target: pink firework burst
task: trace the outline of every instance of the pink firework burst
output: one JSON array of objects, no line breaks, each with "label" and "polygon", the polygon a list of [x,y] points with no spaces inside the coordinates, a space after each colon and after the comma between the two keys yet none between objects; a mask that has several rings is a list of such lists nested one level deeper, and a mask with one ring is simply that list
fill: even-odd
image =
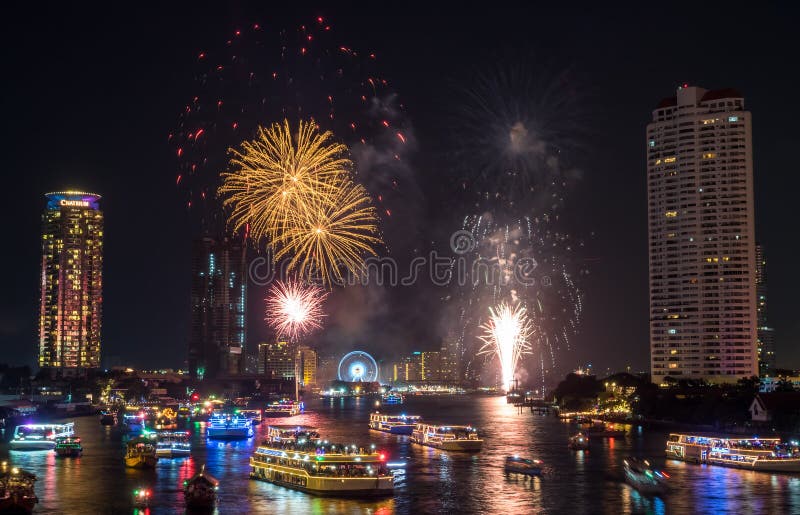
[{"label": "pink firework burst", "polygon": [[279,337],[286,337],[293,341],[322,327],[322,319],[326,316],[322,309],[322,304],[327,297],[328,293],[320,287],[291,278],[285,281],[277,281],[269,290],[266,300],[266,322],[277,331]]}]

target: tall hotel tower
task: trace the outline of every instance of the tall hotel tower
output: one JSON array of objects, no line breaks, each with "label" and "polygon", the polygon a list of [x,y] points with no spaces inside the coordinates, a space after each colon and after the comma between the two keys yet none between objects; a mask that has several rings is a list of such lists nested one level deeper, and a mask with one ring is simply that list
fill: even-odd
[{"label": "tall hotel tower", "polygon": [[246,267],[244,249],[241,244],[226,239],[218,240],[207,237],[194,241],[192,252],[191,319],[188,360],[190,376],[212,378],[243,373],[245,367],[246,309]]},{"label": "tall hotel tower", "polygon": [[653,112],[653,121],[646,127],[649,247],[650,333],[652,382],[660,384],[668,377],[706,380],[710,382],[734,382],[742,377],[758,375],[753,178],[751,114],[744,110],[743,96],[732,89],[711,90],[685,85],[677,89],[677,96],[662,100]]},{"label": "tall hotel tower", "polygon": [[90,368],[98,368],[100,364],[101,314],[102,302],[102,260],[103,214],[99,207],[100,195],[73,191],[46,193],[47,204],[43,215],[39,347],[39,367],[52,369],[62,375],[77,375]]}]

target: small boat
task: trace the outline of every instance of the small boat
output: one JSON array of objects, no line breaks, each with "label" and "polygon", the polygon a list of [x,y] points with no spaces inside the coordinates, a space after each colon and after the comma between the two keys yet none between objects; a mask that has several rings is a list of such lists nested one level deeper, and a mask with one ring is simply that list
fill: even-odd
[{"label": "small boat", "polygon": [[144,414],[124,414],[123,419],[123,425],[128,432],[134,433],[141,432],[144,428],[145,425],[144,420]]},{"label": "small boat", "polygon": [[74,435],[74,422],[60,424],[28,424],[20,425],[16,427],[11,441],[9,445],[11,450],[49,450],[55,447],[56,438],[70,436]]},{"label": "small boat", "polygon": [[246,439],[252,437],[254,433],[252,420],[246,417],[236,413],[226,413],[219,411],[215,411],[210,420],[206,432],[208,438],[217,439]]},{"label": "small boat", "polygon": [[590,438],[623,438],[627,433],[625,429],[615,425],[602,423],[600,424],[596,424],[586,429],[585,428],[586,436]]},{"label": "small boat", "polygon": [[111,426],[115,424],[115,417],[113,413],[105,411],[101,413],[100,420],[100,424],[106,426]]},{"label": "small boat", "polygon": [[394,434],[407,435],[411,435],[415,427],[421,420],[421,416],[403,414],[399,415],[387,415],[377,412],[370,414],[369,429]]},{"label": "small boat", "polygon": [[152,495],[150,490],[146,488],[137,488],[133,491],[132,498],[132,503],[134,507],[139,508],[147,508],[150,504],[150,500]]},{"label": "small boat", "polygon": [[570,437],[568,446],[574,450],[587,450],[589,447],[589,440],[583,433],[579,433],[571,437]]},{"label": "small boat", "polygon": [[156,450],[151,440],[143,437],[138,437],[128,441],[125,457],[125,463],[127,467],[134,468],[155,468],[158,458],[156,454]]},{"label": "small boat", "polygon": [[57,437],[55,443],[55,451],[58,457],[80,457],[82,454],[81,438],[74,436],[70,436],[68,437]]},{"label": "small boat", "polygon": [[288,417],[303,413],[304,411],[304,403],[300,402],[292,401],[288,399],[283,399],[267,405],[264,410],[264,416],[268,418],[277,417]]},{"label": "small boat", "polygon": [[394,405],[403,404],[404,398],[402,394],[396,393],[387,393],[382,396],[382,403],[386,405]]},{"label": "small boat", "polygon": [[628,484],[642,493],[649,494],[659,494],[664,493],[668,489],[667,480],[669,477],[666,473],[653,469],[647,460],[630,457],[626,457],[623,461],[625,479]]},{"label": "small boat", "polygon": [[449,451],[480,451],[482,446],[483,440],[478,437],[477,429],[467,426],[439,426],[427,424],[417,423],[411,435],[410,440],[413,443]]},{"label": "small boat", "polygon": [[259,425],[262,421],[262,411],[259,409],[240,409],[239,412],[242,415],[250,419],[253,425]]},{"label": "small boat", "polygon": [[25,514],[33,512],[34,506],[39,502],[34,490],[34,485],[37,478],[34,474],[27,472],[16,467],[9,467],[7,463],[3,462],[0,471],[0,513],[20,513]]},{"label": "small boat", "polygon": [[187,457],[191,455],[191,444],[189,439],[190,433],[183,431],[162,431],[157,433],[156,456],[160,458],[172,458]]},{"label": "small boat", "polygon": [[201,510],[212,510],[217,501],[217,493],[219,481],[209,474],[205,473],[205,465],[203,465],[200,472],[196,474],[184,482],[184,497],[187,508]]},{"label": "small boat", "polygon": [[529,476],[536,476],[541,475],[541,461],[536,459],[527,459],[517,455],[506,457],[505,462],[504,471],[507,473],[512,473],[521,474]]}]

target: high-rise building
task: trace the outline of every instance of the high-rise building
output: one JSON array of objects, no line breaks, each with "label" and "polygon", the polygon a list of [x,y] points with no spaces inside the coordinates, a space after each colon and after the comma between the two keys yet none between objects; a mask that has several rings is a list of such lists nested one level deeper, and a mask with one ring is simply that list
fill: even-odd
[{"label": "high-rise building", "polygon": [[296,357],[296,368],[301,387],[302,386],[307,387],[317,386],[317,352],[307,346],[301,346],[297,348]]},{"label": "high-rise building", "polygon": [[244,246],[226,239],[219,241],[207,237],[194,241],[192,253],[191,322],[189,345],[189,370],[192,377],[216,377],[220,375],[235,375],[244,371],[245,363],[244,357],[246,337],[246,268]]},{"label": "high-rise building", "polygon": [[39,337],[38,362],[40,367],[53,369],[64,375],[76,375],[84,370],[100,367],[101,337],[103,214],[99,206],[100,195],[74,191],[46,193],[47,204],[43,215]]},{"label": "high-rise building", "polygon": [[421,380],[429,382],[437,382],[442,380],[441,373],[441,353],[438,351],[425,351],[421,353]]},{"label": "high-rise building", "polygon": [[440,368],[441,380],[453,384],[459,383],[463,378],[461,370],[461,362],[460,341],[454,331],[450,331],[447,336],[443,339],[441,349],[441,357]]},{"label": "high-rise building", "polygon": [[711,90],[685,85],[677,90],[676,96],[662,100],[653,112],[652,121],[646,129],[649,242],[650,336],[652,381],[661,383],[668,377],[706,380],[712,382],[730,382],[758,374],[756,301],[752,139],[750,112],[745,111],[743,96],[732,89]]},{"label": "high-rise building", "polygon": [[294,353],[292,347],[288,342],[282,341],[272,342],[259,344],[259,373],[268,379],[274,379],[293,380],[295,377],[295,362]]},{"label": "high-rise building", "polygon": [[756,284],[757,306],[757,328],[759,371],[759,376],[769,376],[775,369],[774,329],[769,327],[767,313],[767,263],[763,246],[757,243],[756,248]]}]

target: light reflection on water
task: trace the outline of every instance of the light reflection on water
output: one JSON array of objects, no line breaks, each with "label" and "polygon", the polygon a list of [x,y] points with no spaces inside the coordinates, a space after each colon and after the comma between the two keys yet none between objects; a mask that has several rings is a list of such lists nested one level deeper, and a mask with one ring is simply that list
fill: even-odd
[{"label": "light reflection on water", "polygon": [[[518,412],[499,397],[411,397],[405,405],[385,407],[385,411],[420,414],[429,421],[476,425],[484,438],[484,449],[478,454],[448,453],[410,444],[407,438],[368,431],[366,424],[374,403],[366,400],[311,401],[311,413],[275,422],[317,426],[325,439],[345,443],[372,443],[389,452],[390,461],[407,461],[406,470],[397,475],[394,498],[376,501],[319,498],[266,483],[248,480],[248,461],[258,439],[230,442],[205,440],[205,424],[192,424],[194,454],[190,459],[160,460],[155,471],[126,469],[123,462],[124,446],[119,437],[93,417],[76,419],[76,429],[85,446],[82,459],[58,459],[48,451],[3,453],[13,464],[37,474],[38,513],[135,513],[130,503],[132,490],[145,486],[154,492],[150,509],[140,511],[152,515],[183,512],[182,483],[202,466],[221,480],[219,513],[265,513],[358,514],[388,515],[394,513],[654,513],[788,513],[800,511],[800,476],[751,472],[681,463],[662,459],[666,434],[634,428],[628,438],[593,441],[588,451],[570,451],[566,439],[576,429],[554,418]],[[622,483],[621,459],[628,454],[646,456],[670,474],[672,490],[663,498],[644,496]],[[503,474],[503,459],[512,453],[544,460],[544,477],[528,479]],[[267,421],[257,429],[262,435]]]}]

